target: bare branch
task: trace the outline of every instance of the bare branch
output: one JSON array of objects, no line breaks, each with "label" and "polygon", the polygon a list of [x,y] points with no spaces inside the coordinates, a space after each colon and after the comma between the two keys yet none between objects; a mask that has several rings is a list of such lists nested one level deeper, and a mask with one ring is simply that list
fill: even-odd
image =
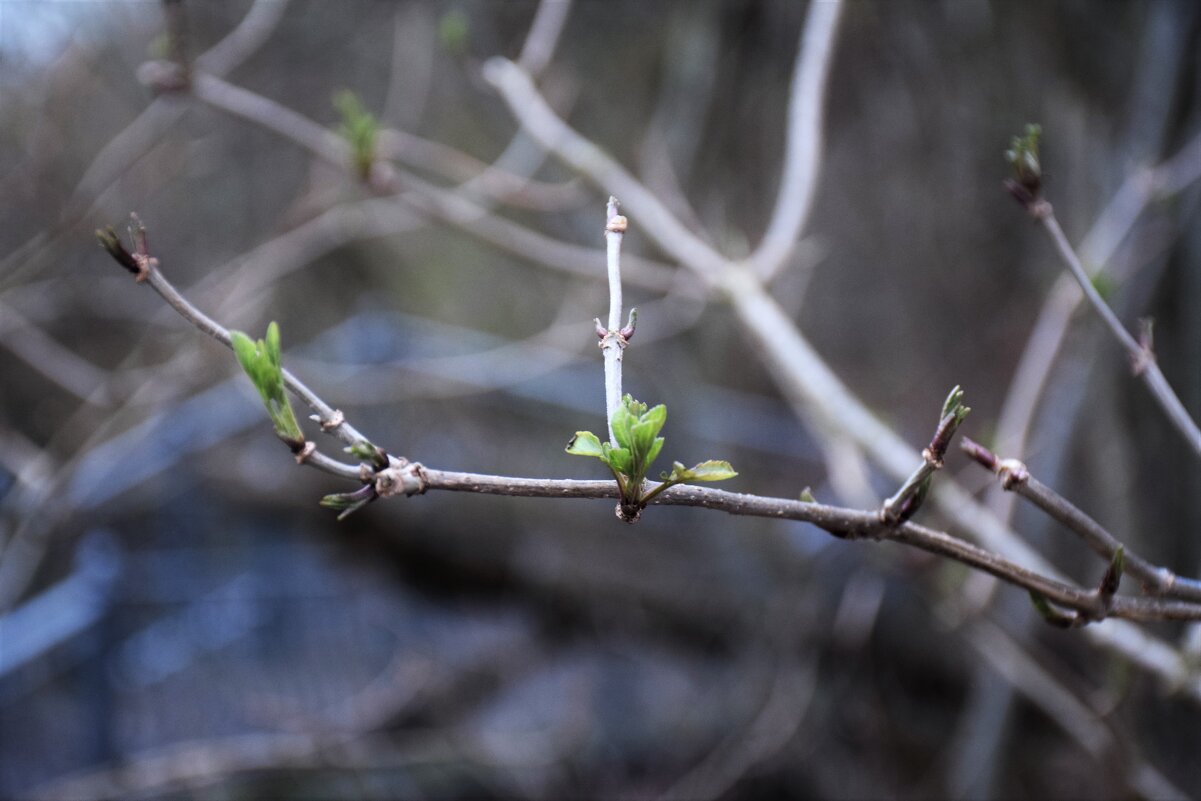
[{"label": "bare branch", "polygon": [[629,208],[635,211],[640,220],[640,228],[683,265],[710,279],[725,266],[726,260],[676,218],[658,198],[600,148],[572,129],[555,114],[538,91],[529,75],[514,63],[502,58],[493,58],[484,64],[484,78],[497,88],[515,116],[535,140],[601,188],[611,190]]},{"label": "bare branch", "polygon": [[562,31],[571,10],[571,0],[541,0],[517,62],[524,69],[532,76],[539,76],[550,62]]},{"label": "bare branch", "polygon": [[[944,533],[906,522],[897,525],[884,521],[879,513],[824,506],[813,502],[755,496],[693,486],[676,485],[665,488],[651,481],[643,497],[652,504],[695,506],[740,515],[796,520],[811,523],[842,539],[888,540],[903,543],[962,563],[995,576],[1078,613],[1085,622],[1111,617],[1145,620],[1168,619],[1201,620],[1201,604],[1167,600],[1115,598],[1080,589],[1022,567],[998,555]],[[412,496],[432,490],[441,490],[528,497],[567,498],[620,498],[621,490],[615,482],[520,478],[436,470],[401,458],[387,457],[370,446],[379,455],[373,473],[326,459],[306,448],[302,461],[342,476],[368,482],[376,497]],[[135,253],[127,253],[110,229],[100,240],[116,260],[153,288],[175,310],[198,329],[230,347],[230,332],[193,306],[162,276],[157,259],[149,255],[144,226],[135,226]],[[287,370],[281,370],[287,387],[316,411],[325,431],[354,446],[369,442],[337,412]],[[610,200],[608,233],[619,234],[626,221],[617,212],[616,200]],[[953,392],[943,410],[960,419],[957,393]],[[947,438],[948,426],[941,423],[935,439]]]},{"label": "bare branch", "polygon": [[[144,260],[144,273],[138,277],[157,292],[175,311],[201,331],[232,350],[232,343],[229,331],[195,307],[181,295],[159,270],[156,257]],[[349,445],[354,445],[367,439],[350,425],[339,411],[330,406],[285,368],[281,371],[287,387],[313,409],[322,425],[322,430],[337,437]],[[348,478],[360,478],[359,468],[332,460],[322,454],[313,452],[305,455],[304,461],[330,473]],[[136,258],[145,254],[134,254]]]},{"label": "bare branch", "polygon": [[1107,560],[1113,560],[1120,549],[1124,549],[1125,570],[1141,581],[1145,591],[1155,594],[1201,602],[1201,581],[1178,576],[1167,568],[1156,566],[1133,552],[1096,521],[1069,501],[1031,475],[1025,465],[1015,459],[1001,459],[982,445],[965,436],[961,444],[961,449],[978,463],[996,474],[1005,490],[1014,492],[1029,501],[1076,534],[1093,550]]},{"label": "bare branch", "polygon": [[1201,457],[1201,430],[1192,419],[1162,373],[1154,359],[1126,329],[1101,296],[1087,274],[1081,261],[1064,234],[1050,204],[1041,200],[1031,205],[1031,210],[1051,237],[1059,254],[1089,302],[1130,357],[1136,373],[1141,376],[1173,424],[1196,453]]},{"label": "bare branch", "polygon": [[788,261],[811,210],[818,182],[824,125],[824,100],[836,37],[843,7],[841,0],[830,2],[811,2],[803,29],[791,83],[785,152],[773,214],[760,244],[748,261],[765,282],[770,282]]}]

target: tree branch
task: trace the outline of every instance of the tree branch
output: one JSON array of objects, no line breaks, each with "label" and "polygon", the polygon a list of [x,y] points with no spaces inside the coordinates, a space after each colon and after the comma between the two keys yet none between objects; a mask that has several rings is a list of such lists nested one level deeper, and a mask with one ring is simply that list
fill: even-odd
[{"label": "tree branch", "polygon": [[760,244],[748,261],[765,282],[769,282],[787,263],[811,210],[818,182],[824,123],[824,101],[837,32],[844,4],[839,0],[831,2],[811,2],[801,36],[791,82],[785,152],[773,214]]},{"label": "tree branch", "polygon": [[1039,221],[1052,239],[1057,251],[1089,302],[1130,357],[1135,373],[1140,375],[1167,416],[1197,455],[1201,457],[1201,430],[1193,420],[1159,368],[1149,347],[1136,340],[1125,328],[1093,284],[1059,224],[1050,203],[1044,200],[1037,200],[1028,206],[1031,212]]},{"label": "tree branch", "polygon": [[1156,566],[1134,553],[1099,523],[1056,492],[1033,477],[1024,464],[1015,459],[1002,459],[975,441],[964,436],[961,446],[962,450],[979,464],[997,475],[1003,488],[1026,499],[1079,536],[1093,550],[1109,562],[1120,549],[1124,550],[1125,571],[1140,580],[1145,591],[1159,595],[1201,602],[1201,581],[1179,576],[1167,568]]},{"label": "tree branch", "polygon": [[[661,490],[656,482],[647,482],[645,496],[651,505],[682,505],[724,511],[730,514],[794,520],[810,523],[842,539],[894,540],[959,562],[993,575],[1078,613],[1085,622],[1113,617],[1135,620],[1201,620],[1201,604],[1157,599],[1103,597],[1024,568],[1000,556],[942,532],[907,522],[897,525],[884,521],[878,512],[854,510],[801,501],[742,494],[708,488],[678,485]],[[437,490],[526,497],[619,499],[621,489],[612,481],[584,481],[564,479],[535,479],[438,470],[391,456],[386,467],[377,464],[370,483],[378,497],[410,496]],[[201,331],[230,347],[230,332],[189,303],[159,272],[156,259],[148,255],[144,229],[137,229],[135,254],[105,236],[101,238],[113,258],[151,286],[172,308]],[[324,429],[352,445],[368,441],[337,412],[287,370],[282,370],[287,387],[317,412]],[[369,472],[314,454],[305,461],[342,477],[368,481]],[[616,217],[616,202],[609,203],[610,227]],[[940,433],[948,427],[940,423]]]}]

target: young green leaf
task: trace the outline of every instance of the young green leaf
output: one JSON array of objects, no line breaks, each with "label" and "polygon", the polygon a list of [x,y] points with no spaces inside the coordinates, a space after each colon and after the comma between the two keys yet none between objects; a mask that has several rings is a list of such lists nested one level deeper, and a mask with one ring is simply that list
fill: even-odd
[{"label": "young green leaf", "polygon": [[645,466],[644,471],[650,467],[658,456],[666,440],[662,437],[656,437],[653,441],[649,450],[645,458]]},{"label": "young green leaf", "polygon": [[[632,413],[626,402],[622,402],[614,412],[611,423],[614,437],[620,447],[633,450],[633,444],[631,428],[637,421],[636,415]],[[629,400],[628,394],[625,401]]]},{"label": "young green leaf", "polygon": [[682,463],[674,462],[672,472],[662,474],[662,480],[673,483],[680,483],[690,481],[712,482],[732,478],[738,475],[727,460],[708,460],[686,469]]},{"label": "young green leaf", "polygon": [[342,90],[335,95],[334,104],[342,116],[342,121],[338,132],[350,145],[353,163],[360,177],[365,180],[369,176],[376,154],[376,142],[379,126],[375,117],[366,110],[357,96],[351,90]]},{"label": "young green leaf", "polygon": [[288,400],[282,374],[279,326],[273,321],[268,327],[266,339],[255,342],[241,332],[231,331],[231,343],[237,359],[260,394],[278,437],[291,445],[303,444],[304,437]]},{"label": "young green leaf", "polygon": [[664,405],[660,404],[642,415],[640,419],[630,427],[631,442],[630,446],[633,452],[638,456],[644,470],[648,469],[653,459],[650,453],[659,432],[662,428],[666,419],[666,409]]},{"label": "young green leaf", "polygon": [[578,431],[567,444],[566,452],[575,455],[590,456],[605,459],[600,440],[596,435],[589,431]]},{"label": "young green leaf", "polygon": [[603,456],[601,457],[612,469],[636,480],[640,480],[642,477],[634,475],[633,465],[630,450],[627,448],[613,448],[607,443],[602,443]]},{"label": "young green leaf", "polygon": [[344,450],[362,461],[370,463],[376,471],[385,469],[388,465],[387,454],[368,440],[359,440]]}]

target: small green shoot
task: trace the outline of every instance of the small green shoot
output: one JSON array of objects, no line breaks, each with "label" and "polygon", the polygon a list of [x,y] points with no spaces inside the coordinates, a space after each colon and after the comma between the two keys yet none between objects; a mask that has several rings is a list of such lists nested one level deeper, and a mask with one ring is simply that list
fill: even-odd
[{"label": "small green shoot", "polygon": [[268,325],[266,338],[256,342],[242,332],[230,331],[232,347],[239,362],[260,394],[274,427],[276,435],[295,451],[304,447],[305,440],[286,394],[282,372],[279,327],[274,321]]},{"label": "small green shoot", "polygon": [[1015,171],[1015,176],[1023,186],[1030,188],[1031,181],[1036,187],[1042,176],[1039,149],[1039,141],[1042,133],[1040,124],[1026,124],[1024,135],[1011,137],[1010,148],[1005,151],[1005,157]]},{"label": "small green shoot", "polygon": [[328,494],[319,502],[322,507],[339,511],[337,519],[342,520],[378,497],[374,485],[368,484],[353,492]]},{"label": "small green shoot", "polygon": [[689,468],[678,462],[673,463],[673,470],[660,474],[663,482],[647,493],[643,492],[646,475],[662,449],[665,440],[659,434],[666,421],[666,407],[661,404],[651,408],[626,394],[612,418],[612,429],[617,445],[603,441],[590,431],[578,431],[567,445],[566,453],[598,458],[610,468],[620,489],[623,518],[631,522],[652,499],[667,488],[679,483],[721,481],[738,475],[727,461],[708,460]]},{"label": "small green shoot", "polygon": [[344,451],[367,463],[371,464],[374,470],[379,471],[388,467],[389,463],[387,455],[383,450],[367,440],[360,440],[345,448]]},{"label": "small green shoot", "polygon": [[1029,208],[1040,196],[1042,173],[1039,146],[1041,134],[1041,126],[1037,124],[1027,124],[1023,135],[1012,137],[1009,149],[1004,154],[1013,171],[1012,177],[1006,180],[1005,185],[1017,199]]},{"label": "small green shoot", "polygon": [[376,156],[376,142],[379,129],[378,121],[371,113],[367,111],[355,93],[349,90],[342,90],[336,94],[333,101],[342,118],[338,132],[350,145],[353,165],[361,180],[367,181]]}]

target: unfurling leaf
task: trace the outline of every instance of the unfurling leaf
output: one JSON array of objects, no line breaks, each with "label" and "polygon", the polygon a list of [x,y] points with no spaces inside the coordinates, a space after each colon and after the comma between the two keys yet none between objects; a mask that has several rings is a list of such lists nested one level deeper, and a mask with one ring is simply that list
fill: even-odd
[{"label": "unfurling leaf", "polygon": [[725,480],[732,478],[738,475],[727,460],[708,460],[686,469],[682,463],[674,462],[672,472],[662,474],[663,480],[673,483],[680,483],[690,481],[711,482]]},{"label": "unfurling leaf", "polygon": [[382,470],[388,467],[388,458],[385,452],[372,443],[366,440],[359,440],[343,450],[364,462],[369,462],[376,471]]},{"label": "unfurling leaf", "polygon": [[342,121],[338,132],[350,146],[353,163],[360,178],[365,180],[369,177],[376,154],[376,142],[379,129],[379,123],[372,114],[367,111],[355,93],[349,90],[342,90],[335,95],[334,104],[342,116]]},{"label": "unfurling leaf", "polygon": [[342,520],[378,497],[375,487],[370,483],[353,492],[328,494],[319,501],[322,507],[340,511],[337,519]]},{"label": "unfurling leaf", "polygon": [[634,474],[631,454],[629,448],[614,448],[606,442],[601,444],[602,450],[602,459],[614,470],[623,474],[632,479],[641,479]]},{"label": "unfurling leaf", "polygon": [[686,481],[710,482],[728,479],[737,475],[729,463],[721,460],[709,460],[688,468],[676,462],[671,472],[662,474],[664,482],[644,493],[646,473],[664,447],[665,439],[658,435],[666,423],[667,409],[662,403],[651,408],[626,394],[612,415],[610,425],[616,445],[600,439],[590,432],[577,432],[567,446],[567,453],[597,457],[606,463],[614,473],[621,492],[621,507],[628,522],[637,518],[636,510],[642,509],[662,492],[674,485]]},{"label": "unfurling leaf", "polygon": [[566,447],[566,452],[570,454],[595,457],[604,459],[601,443],[598,437],[590,431],[578,431],[569,442]]},{"label": "unfurling leaf", "polygon": [[288,400],[283,378],[279,327],[274,321],[268,327],[266,338],[256,343],[240,331],[230,331],[231,343],[237,359],[261,396],[278,437],[290,445],[295,446],[304,442],[304,437]]}]

